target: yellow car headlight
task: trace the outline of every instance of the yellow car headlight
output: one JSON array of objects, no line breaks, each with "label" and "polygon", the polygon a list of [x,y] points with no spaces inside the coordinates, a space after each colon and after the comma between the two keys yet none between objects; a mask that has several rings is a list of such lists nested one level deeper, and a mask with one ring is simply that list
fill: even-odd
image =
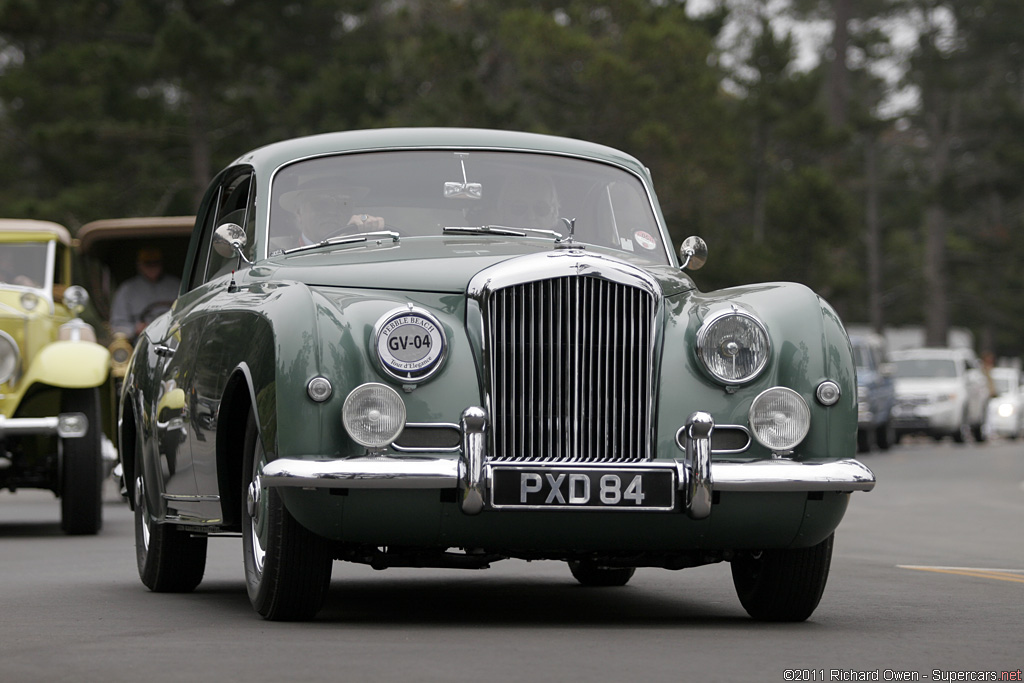
[{"label": "yellow car headlight", "polygon": [[0,384],[8,382],[16,373],[20,364],[20,351],[18,346],[14,339],[7,332],[0,331]]}]

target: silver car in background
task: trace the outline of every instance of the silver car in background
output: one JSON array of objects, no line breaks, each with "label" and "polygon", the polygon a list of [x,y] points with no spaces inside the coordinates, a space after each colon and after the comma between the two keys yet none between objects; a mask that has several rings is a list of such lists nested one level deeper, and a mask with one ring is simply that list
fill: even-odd
[{"label": "silver car in background", "polygon": [[991,395],[987,379],[977,356],[972,350],[964,348],[918,348],[892,352],[892,361],[896,368],[896,385],[897,403],[894,414],[897,439],[906,434],[919,433],[928,434],[937,440],[950,435],[958,443],[965,443],[970,433],[978,443],[986,439],[987,405]]}]

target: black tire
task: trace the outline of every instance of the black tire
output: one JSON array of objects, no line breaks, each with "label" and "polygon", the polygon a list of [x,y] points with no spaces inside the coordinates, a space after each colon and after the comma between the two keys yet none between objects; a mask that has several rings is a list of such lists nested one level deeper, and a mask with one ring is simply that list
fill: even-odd
[{"label": "black tire", "polygon": [[970,428],[966,421],[966,417],[960,424],[958,428],[953,434],[953,440],[955,443],[962,444],[966,442],[970,434]]},{"label": "black tire", "polygon": [[183,593],[193,591],[201,582],[205,571],[208,540],[206,536],[195,536],[166,523],[157,523],[148,502],[141,451],[141,444],[137,443],[135,459],[134,506],[136,558],[139,575],[143,583],[153,592]]},{"label": "black tire", "polygon": [[330,583],[333,561],[329,542],[301,526],[286,509],[276,489],[263,487],[258,473],[265,462],[264,451],[252,413],[246,425],[242,485],[242,511],[243,556],[248,596],[255,610],[266,619],[276,621],[299,621],[312,619],[321,609],[326,599]]},{"label": "black tire", "polygon": [[857,436],[857,451],[860,453],[866,453],[871,451],[871,432],[867,429],[858,429]]},{"label": "black tire", "polygon": [[104,473],[102,455],[99,389],[84,389],[64,390],[61,400],[61,413],[83,413],[88,421],[88,431],[84,437],[62,439],[61,470],[60,474],[61,522],[62,530],[68,534],[77,535],[94,535],[102,528],[102,488]]},{"label": "black tire", "polygon": [[877,428],[876,435],[876,443],[879,449],[883,451],[889,450],[892,446],[898,442],[897,436],[890,420]]},{"label": "black tire", "polygon": [[986,442],[987,438],[987,434],[983,424],[979,424],[971,426],[971,433],[974,441],[978,443]]},{"label": "black tire", "polygon": [[816,608],[823,593],[829,571],[834,539],[834,533],[817,545],[802,549],[764,551],[756,554],[746,553],[731,561],[733,580],[740,602],[751,617],[759,621],[797,622],[806,620]]},{"label": "black tire", "polygon": [[591,587],[613,587],[626,585],[635,573],[635,567],[606,567],[592,561],[571,561],[567,563],[573,576],[581,585]]}]

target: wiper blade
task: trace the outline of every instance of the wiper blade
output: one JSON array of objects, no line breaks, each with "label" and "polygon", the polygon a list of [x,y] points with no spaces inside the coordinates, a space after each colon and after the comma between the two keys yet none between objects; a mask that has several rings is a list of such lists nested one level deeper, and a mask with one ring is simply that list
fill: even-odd
[{"label": "wiper blade", "polygon": [[559,233],[555,231],[535,228],[525,228],[495,225],[482,225],[480,226],[447,226],[442,229],[445,234],[492,234],[506,236],[511,236],[524,237],[534,235],[543,235],[560,241],[564,237]]},{"label": "wiper blade", "polygon": [[326,239],[316,243],[296,247],[276,252],[285,255],[314,249],[326,246],[333,246],[358,243],[363,243],[375,238],[389,238],[394,242],[400,242],[400,236],[398,232],[386,230],[381,231],[374,231],[334,237]]}]

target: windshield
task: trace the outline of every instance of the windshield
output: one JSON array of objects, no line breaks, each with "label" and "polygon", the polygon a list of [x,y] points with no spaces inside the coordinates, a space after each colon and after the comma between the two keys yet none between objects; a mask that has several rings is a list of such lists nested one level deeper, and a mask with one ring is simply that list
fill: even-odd
[{"label": "windshield", "polygon": [[1014,384],[1010,378],[1005,376],[992,374],[992,380],[997,393],[1002,394],[1010,393],[1014,387]]},{"label": "windshield", "polygon": [[274,179],[270,220],[270,253],[341,236],[389,229],[405,237],[451,234],[492,234],[504,238],[567,239],[574,219],[574,241],[624,252],[656,263],[669,264],[669,248],[662,239],[649,198],[640,180],[618,167],[562,156],[513,152],[404,151],[342,155],[302,161],[281,170]]},{"label": "windshield", "polygon": [[896,368],[897,377],[902,378],[957,378],[957,370],[955,361],[948,359],[900,359],[894,361]]},{"label": "windshield", "polygon": [[28,242],[26,243],[0,243],[0,284],[12,285],[37,288],[44,288],[46,281],[47,249],[47,242]]}]

